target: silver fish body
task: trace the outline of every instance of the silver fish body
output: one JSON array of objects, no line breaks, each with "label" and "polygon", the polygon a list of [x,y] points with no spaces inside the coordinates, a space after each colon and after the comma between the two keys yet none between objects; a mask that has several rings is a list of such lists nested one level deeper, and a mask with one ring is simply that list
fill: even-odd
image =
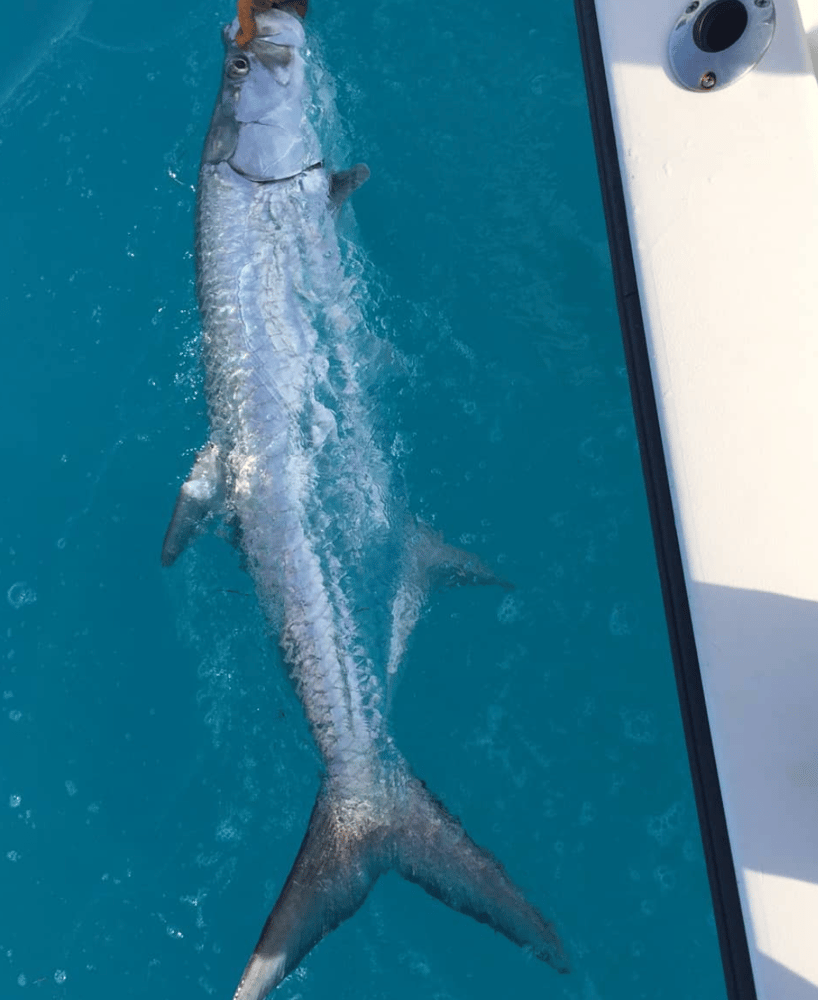
[{"label": "silver fish body", "polygon": [[344,282],[328,196],[328,178],[318,167],[285,181],[260,185],[236,176],[227,164],[202,169],[199,217],[199,286],[213,446],[221,458],[231,513],[240,524],[241,540],[261,603],[280,630],[280,641],[321,752],[334,772],[365,763],[370,746],[387,741],[372,679],[375,667],[361,651],[359,608],[372,603],[358,566],[364,552],[395,548],[385,504],[390,488],[388,469],[375,445],[357,382],[360,361],[350,354],[350,336],[361,321],[354,304],[338,299]]},{"label": "silver fish body", "polygon": [[280,647],[325,765],[325,775],[300,852],[234,995],[234,1000],[262,1000],[324,935],[357,910],[380,874],[393,869],[454,908],[485,922],[561,971],[568,971],[566,957],[554,929],[513,885],[496,859],[469,839],[460,825],[414,776],[392,741],[386,717],[391,683],[431,582],[499,583],[475,557],[450,546],[405,513],[379,440],[366,382],[378,341],[365,327],[355,270],[345,259],[334,224],[341,201],[369,175],[363,166],[332,176],[325,171],[308,112],[311,98],[302,24],[294,15],[274,10],[257,16],[258,36],[243,50],[236,45],[237,21],[225,31],[226,58],[223,84],[203,155],[198,195],[197,272],[211,437],[179,495],[163,549],[163,563],[172,563],[207,519],[220,516],[233,523],[263,610],[279,637]]}]

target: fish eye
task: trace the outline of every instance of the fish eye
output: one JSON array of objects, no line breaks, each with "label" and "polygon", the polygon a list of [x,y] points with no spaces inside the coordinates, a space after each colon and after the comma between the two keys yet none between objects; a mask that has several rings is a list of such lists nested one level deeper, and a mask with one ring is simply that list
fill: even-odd
[{"label": "fish eye", "polygon": [[237,55],[232,58],[228,61],[227,70],[228,76],[235,79],[245,76],[249,72],[250,66],[249,61],[245,56]]}]

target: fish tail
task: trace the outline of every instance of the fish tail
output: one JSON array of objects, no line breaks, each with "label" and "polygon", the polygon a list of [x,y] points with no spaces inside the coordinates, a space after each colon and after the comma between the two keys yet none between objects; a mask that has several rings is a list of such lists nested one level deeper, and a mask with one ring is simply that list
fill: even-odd
[{"label": "fish tail", "polygon": [[234,1000],[262,1000],[291,972],[320,940],[358,910],[383,870],[382,834],[373,825],[360,823],[360,803],[335,795],[330,784],[325,782],[320,791],[311,815],[307,831],[287,880],[267,921],[234,995]]},{"label": "fish tail", "polygon": [[500,862],[487,850],[475,843],[468,835],[457,818],[451,815],[440,801],[418,779],[410,777],[409,815],[406,824],[395,833],[398,846],[394,867],[406,879],[419,885],[428,893],[453,909],[488,925],[560,972],[568,973],[569,965],[566,953],[554,927],[525,897],[522,892],[509,878]]},{"label": "fish tail", "polygon": [[299,853],[234,994],[234,1000],[262,1000],[299,964],[309,951],[325,936],[359,909],[380,875],[392,869],[450,907],[488,925],[563,973],[569,971],[567,957],[556,931],[508,877],[499,861],[469,838],[459,821],[412,774],[406,774],[387,799],[382,788],[372,797],[349,796],[326,782],[320,791]]}]

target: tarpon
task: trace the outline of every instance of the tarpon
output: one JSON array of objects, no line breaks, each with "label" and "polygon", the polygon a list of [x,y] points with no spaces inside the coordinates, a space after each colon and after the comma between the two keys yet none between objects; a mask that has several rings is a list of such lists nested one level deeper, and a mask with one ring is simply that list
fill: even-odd
[{"label": "tarpon", "polygon": [[224,77],[202,157],[197,206],[197,289],[203,327],[203,354],[211,435],[179,493],[161,557],[169,566],[207,521],[227,524],[241,550],[267,620],[278,635],[282,654],[324,763],[324,776],[300,851],[234,994],[234,1000],[260,1000],[275,988],[322,938],[358,909],[380,875],[392,869],[447,904],[493,928],[564,973],[569,966],[555,929],[510,880],[497,859],[476,844],[411,770],[393,742],[386,717],[393,679],[430,586],[442,583],[499,583],[475,556],[450,546],[405,510],[378,436],[368,380],[379,343],[361,313],[359,281],[335,229],[341,202],[369,176],[363,164],[333,175],[323,162],[314,122],[317,107],[301,18],[279,8],[256,16],[255,36],[238,45],[239,20],[224,28]]}]

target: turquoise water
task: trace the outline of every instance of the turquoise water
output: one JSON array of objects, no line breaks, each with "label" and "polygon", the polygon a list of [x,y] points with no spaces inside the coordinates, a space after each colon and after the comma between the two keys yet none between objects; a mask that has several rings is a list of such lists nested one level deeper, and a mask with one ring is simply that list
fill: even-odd
[{"label": "turquoise water", "polygon": [[[309,19],[337,85],[339,149],[370,164],[373,178],[354,199],[359,238],[370,260],[371,311],[407,363],[408,374],[381,390],[413,509],[515,581],[513,594],[481,588],[437,595],[413,638],[394,713],[397,739],[417,772],[559,926],[575,969],[565,978],[393,876],[381,880],[362,911],[320,945],[275,996],[473,999],[517,995],[593,1000],[721,998],[724,989],[666,638],[616,315],[572,7],[523,2],[508,9],[456,0],[444,6],[315,0]],[[3,673],[0,688],[0,997],[119,998],[229,997],[298,847],[317,787],[318,759],[233,551],[217,538],[204,538],[170,571],[160,570],[158,552],[179,482],[207,433],[198,367],[191,248],[196,165],[220,74],[219,29],[233,5],[212,0],[168,14],[161,0],[123,6],[68,0],[50,14],[30,1],[12,15],[0,51],[0,163],[5,228],[2,295],[5,337],[0,605]]]}]

